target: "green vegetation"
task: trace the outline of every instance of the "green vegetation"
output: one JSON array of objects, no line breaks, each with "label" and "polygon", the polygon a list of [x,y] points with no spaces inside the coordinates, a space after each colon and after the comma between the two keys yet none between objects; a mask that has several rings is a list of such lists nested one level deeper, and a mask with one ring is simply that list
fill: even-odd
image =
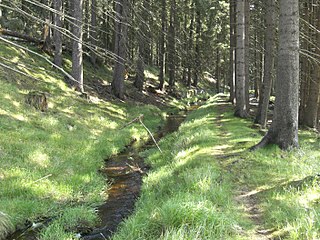
[{"label": "green vegetation", "polygon": [[[293,151],[284,152],[274,146],[254,152],[247,152],[248,148],[261,139],[261,135],[252,126],[251,122],[233,117],[231,105],[218,101],[214,97],[209,102],[189,115],[186,122],[181,126],[178,132],[164,138],[159,144],[165,153],[159,153],[156,149],[147,151],[143,154],[153,169],[144,180],[143,193],[137,204],[137,209],[134,215],[122,224],[119,232],[114,236],[114,240],[127,239],[128,235],[135,239],[254,239],[259,238],[257,230],[266,229],[270,230],[269,236],[284,239],[318,239],[320,235],[319,203],[320,195],[318,178],[307,177],[316,175],[319,171],[319,141],[315,133],[304,131],[300,133],[301,149]],[[260,223],[249,220],[250,214],[248,207],[255,207],[261,209]],[[256,197],[256,202],[247,203],[237,200],[241,192]]]},{"label": "green vegetation", "polygon": [[162,154],[155,149],[144,152],[143,155],[147,156],[147,161],[153,169],[144,180],[143,193],[137,205],[136,213],[126,221],[114,239],[125,239],[130,235],[134,239],[238,239],[242,239],[241,235],[237,230],[240,226],[247,229],[250,225],[245,219],[241,219],[241,213],[233,200],[233,188],[232,177],[226,174],[217,157],[231,143],[225,142],[221,145],[222,132],[216,125],[218,115],[215,108],[216,102],[213,98],[210,103],[191,113],[184,124],[180,127],[179,131],[164,138],[159,144],[165,153]]},{"label": "green vegetation", "polygon": [[[0,166],[0,212],[7,214],[12,224],[6,224],[0,215],[0,234],[5,233],[4,227],[12,225],[18,226],[28,220],[35,222],[43,217],[50,217],[54,218],[51,225],[42,232],[43,239],[68,239],[79,224],[89,227],[96,223],[97,217],[93,210],[107,198],[105,191],[108,187],[104,178],[98,171],[104,164],[104,159],[118,153],[134,139],[140,140],[148,138],[148,134],[143,127],[138,124],[134,124],[122,129],[123,125],[139,115],[144,113],[144,123],[153,131],[163,123],[164,113],[159,109],[150,105],[140,105],[133,103],[106,102],[94,96],[89,102],[67,87],[63,81],[63,77],[46,62],[24,51],[0,44],[0,55],[8,60],[9,65],[16,67],[38,80],[31,79],[11,71],[0,71],[1,90],[0,95]],[[25,103],[25,98],[28,92],[33,90],[49,92],[49,108],[47,112],[41,112]],[[86,71],[88,75],[96,71],[88,65]],[[105,76],[109,74],[105,68]],[[101,77],[103,72],[99,70]]]},{"label": "green vegetation", "polygon": [[[160,141],[161,153],[156,148],[140,153],[153,168],[144,179],[141,198],[137,201],[135,213],[123,223],[113,239],[159,239],[255,239],[259,234],[257,230],[269,230],[267,236],[282,239],[320,239],[320,229],[319,150],[320,146],[319,136],[310,131],[300,131],[300,149],[284,152],[273,145],[252,153],[246,150],[261,139],[261,135],[248,120],[234,118],[231,105],[221,100],[226,96],[214,96],[198,109],[190,113],[178,132],[169,135]],[[46,240],[59,239],[73,239],[78,229],[95,226],[99,220],[94,209],[107,198],[107,182],[98,170],[103,167],[105,159],[122,151],[133,139],[144,140],[148,138],[148,134],[142,126],[135,124],[120,128],[139,115],[144,113],[144,122],[153,132],[162,124],[165,117],[164,111],[154,106],[131,102],[105,101],[93,95],[89,101],[65,85],[63,76],[42,59],[24,51],[0,43],[0,55],[8,64],[33,77],[35,80],[10,71],[0,71],[1,92],[0,99],[0,238],[16,226],[22,226],[25,221],[37,222],[50,217],[50,224],[40,232],[40,238]],[[28,105],[25,100],[28,93],[35,90],[48,93],[49,111],[41,112]],[[210,97],[207,93],[200,95],[192,90],[180,100],[171,98],[172,110],[183,109],[192,103]],[[85,62],[85,76],[108,84],[110,70],[102,67],[97,70]],[[147,77],[155,85],[156,69],[148,68]],[[250,208],[257,208],[262,215],[253,220]],[[250,201],[241,200],[240,195],[249,195]],[[71,66],[67,59],[65,64],[66,70]]]}]

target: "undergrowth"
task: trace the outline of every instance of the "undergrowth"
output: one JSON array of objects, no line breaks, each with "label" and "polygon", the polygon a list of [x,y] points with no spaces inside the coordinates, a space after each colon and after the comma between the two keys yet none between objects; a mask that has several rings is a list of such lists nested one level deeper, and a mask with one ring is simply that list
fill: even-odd
[{"label": "undergrowth", "polygon": [[212,102],[191,113],[181,126],[178,132],[165,137],[159,144],[164,153],[159,152],[155,149],[144,152],[143,155],[147,157],[147,161],[153,169],[144,180],[142,195],[137,204],[136,213],[125,222],[113,239],[118,240],[132,236],[132,239],[196,239],[243,239],[237,229],[250,227],[249,221],[241,218],[241,213],[233,200],[232,177],[225,174],[221,165],[215,157],[221,150],[212,146],[219,146],[221,142],[220,131],[214,123],[217,119],[217,115],[213,99]]},{"label": "undergrowth", "polygon": [[[71,239],[78,227],[84,226],[89,227],[96,225],[98,220],[94,209],[107,198],[105,191],[108,187],[104,178],[98,171],[104,164],[104,160],[124,149],[127,144],[134,139],[140,140],[148,138],[148,134],[140,124],[134,124],[122,129],[125,124],[140,114],[144,114],[144,122],[153,132],[163,123],[164,113],[154,106],[131,103],[109,102],[96,98],[91,102],[81,98],[78,94],[65,85],[63,76],[42,59],[23,50],[0,44],[0,56],[7,59],[7,64],[37,79],[32,79],[8,70],[0,69],[0,82],[1,86],[0,103],[0,211],[7,215],[4,220],[0,215],[0,236],[13,229],[9,226],[23,227],[23,223],[27,220],[33,222],[41,221],[42,218],[52,218],[50,225],[41,232],[41,239]],[[26,104],[25,99],[28,92],[34,90],[48,92],[49,109],[45,112],[41,112]],[[110,75],[107,68],[97,71],[85,62],[86,75],[97,73],[100,78]]]},{"label": "undergrowth", "polygon": [[144,181],[142,196],[138,202],[135,214],[122,224],[119,231],[112,239],[118,240],[125,239],[129,236],[135,239],[255,239],[257,227],[255,222],[249,219],[244,206],[235,200],[240,189],[245,187],[258,197],[257,207],[262,209],[262,229],[268,229],[273,233],[269,237],[277,239],[320,239],[319,204],[320,200],[319,181],[319,137],[314,133],[307,131],[299,132],[301,149],[284,152],[274,145],[255,152],[249,152],[247,149],[259,141],[262,137],[257,129],[252,128],[252,123],[247,120],[239,119],[234,117],[232,107],[218,98],[212,98],[209,102],[189,115],[186,121],[180,128],[178,132],[168,136],[160,142],[160,147],[165,152],[161,153],[154,149],[143,153],[152,169]]}]

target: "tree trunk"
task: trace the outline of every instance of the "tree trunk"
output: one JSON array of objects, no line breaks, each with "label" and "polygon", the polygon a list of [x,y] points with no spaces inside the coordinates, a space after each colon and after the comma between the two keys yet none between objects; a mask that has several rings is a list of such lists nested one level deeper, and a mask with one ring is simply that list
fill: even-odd
[{"label": "tree trunk", "polygon": [[83,4],[83,15],[84,13],[83,20],[83,41],[85,42],[89,42],[90,40],[91,29],[90,16],[90,0],[85,0]]},{"label": "tree trunk", "polygon": [[190,87],[191,87],[192,79],[192,65],[193,54],[191,49],[193,49],[193,40],[194,22],[194,17],[195,13],[194,6],[194,2],[192,2],[191,9],[191,20],[189,30],[189,38],[188,51],[189,49],[188,58],[188,64],[187,81],[187,86]]},{"label": "tree trunk", "polygon": [[199,86],[198,85],[199,80],[201,71],[201,64],[200,57],[201,59],[200,52],[200,46],[201,28],[201,13],[199,3],[199,1],[196,1],[196,36],[195,55],[195,75],[193,83],[194,88],[195,87]]},{"label": "tree trunk", "polygon": [[[51,11],[47,11],[46,9],[42,9],[42,16],[45,21],[42,33],[42,37],[43,41],[42,49],[45,53],[46,52],[50,53],[51,49],[51,30],[50,25],[52,22],[52,20]],[[43,3],[46,5],[50,6],[50,2],[47,0],[45,0]]]},{"label": "tree trunk", "polygon": [[216,92],[219,93],[220,93],[220,67],[219,65],[220,61],[220,50],[218,47],[216,50]]},{"label": "tree trunk", "polygon": [[137,61],[136,78],[134,84],[135,87],[140,91],[144,90],[143,89],[144,81],[144,63],[143,59],[140,55],[140,53]]},{"label": "tree trunk", "polygon": [[[306,103],[306,107],[304,113],[303,124],[309,127],[314,128],[317,126],[318,104],[319,104],[320,82],[320,64],[317,62],[313,62],[310,67],[311,67],[310,86],[309,88],[308,99]],[[314,6],[310,6],[315,9],[313,9],[312,13],[316,15],[315,18],[315,25],[319,30],[320,28],[320,5],[319,7],[318,5],[316,10]],[[316,48],[315,52],[317,56],[320,56],[320,51],[319,46],[316,45],[316,44],[320,42],[320,36],[319,32],[316,33],[315,42]]]},{"label": "tree trunk", "polygon": [[53,36],[55,49],[54,56],[54,62],[57,66],[61,67],[62,65],[62,33],[61,35],[62,27],[62,13],[63,15],[62,8],[62,0],[54,0],[53,4],[54,6],[55,11],[59,12],[57,13],[55,13],[54,16],[54,23],[55,27],[53,30]]},{"label": "tree trunk", "polygon": [[245,47],[245,0],[238,0],[237,3],[237,33],[236,62],[236,101],[235,116],[243,118],[247,117],[246,94],[246,77],[245,52],[246,54]]},{"label": "tree trunk", "polygon": [[[300,85],[300,96],[299,117],[299,124],[304,124],[304,120],[306,108],[308,97],[310,78],[310,64],[308,56],[302,55],[301,60],[301,67],[300,76],[301,80]],[[311,31],[310,30],[309,23],[311,23],[311,5],[310,0],[306,1],[304,1],[302,6],[301,17],[304,20],[301,24],[302,35],[303,34],[309,36]],[[303,51],[310,51],[310,44],[309,39],[303,38],[301,41],[301,47]]]},{"label": "tree trunk", "polygon": [[171,0],[170,11],[170,18],[168,34],[168,63],[169,83],[169,87],[172,88],[174,87],[175,81],[175,61],[176,57],[175,56],[176,52],[175,45],[175,36],[176,38],[175,29],[175,18],[176,4],[176,0]]},{"label": "tree trunk", "polygon": [[82,7],[83,3],[82,0],[74,0],[73,5],[73,17],[74,19],[73,24],[73,28],[72,26],[74,37],[72,51],[72,75],[77,81],[77,90],[81,91],[82,92],[84,91],[83,84],[83,61],[82,42],[82,38],[83,34],[82,27],[82,11]]},{"label": "tree trunk", "polygon": [[159,82],[159,89],[162,90],[163,90],[164,86],[164,79],[165,73],[164,75],[165,68],[164,64],[165,60],[165,39],[166,21],[166,0],[162,0],[161,20],[161,26],[162,24],[161,30],[162,30],[160,34],[160,60],[159,58],[160,63]]},{"label": "tree trunk", "polygon": [[277,73],[276,88],[276,97],[274,113],[274,119],[268,132],[259,144],[251,148],[253,150],[257,149],[271,143],[277,144],[282,149],[287,149],[295,147],[298,147],[298,116],[299,94],[299,0],[280,0],[279,44]]},{"label": "tree trunk", "polygon": [[125,66],[127,56],[126,52],[127,38],[128,20],[127,22],[128,6],[128,0],[117,0],[115,4],[115,10],[116,14],[115,19],[116,19],[115,26],[115,51],[116,59],[114,69],[112,85],[112,90],[115,96],[121,99],[124,99],[124,88]]},{"label": "tree trunk", "polygon": [[236,1],[234,0],[230,0],[230,6],[229,10],[230,16],[230,39],[229,62],[229,77],[230,97],[230,102],[234,104],[235,98],[235,76],[236,78],[235,71],[235,53],[236,43],[235,28],[236,16],[235,18],[236,10],[235,12]]},{"label": "tree trunk", "polygon": [[90,51],[90,60],[93,65],[96,66],[97,56],[95,52],[97,48],[98,41],[97,40],[97,9],[98,11],[96,0],[91,0],[91,22],[90,29],[91,27],[90,36],[90,42],[92,46],[93,50]]},{"label": "tree trunk", "polygon": [[250,27],[249,29],[250,23],[250,0],[245,0],[245,96],[246,112],[249,112],[250,104],[249,105],[250,97],[249,95],[250,83],[249,65],[250,61]]},{"label": "tree trunk", "polygon": [[[2,24],[2,8],[0,5],[0,28]],[[0,4],[2,4],[2,0],[0,0]]]},{"label": "tree trunk", "polygon": [[256,118],[256,122],[261,124],[261,128],[266,128],[267,120],[267,114],[268,110],[271,91],[273,79],[274,61],[275,37],[275,0],[266,0],[266,8],[265,19],[266,23],[265,36],[265,50],[264,71],[263,81],[261,91],[261,100],[262,100],[259,104],[258,113]]},{"label": "tree trunk", "polygon": [[137,68],[137,72],[134,84],[134,86],[138,88],[139,91],[142,91],[145,79],[144,74],[144,65],[149,62],[150,58],[150,45],[149,47],[150,39],[150,34],[148,29],[149,23],[148,11],[146,11],[150,8],[149,3],[147,0],[143,0],[143,6],[142,11],[140,11],[141,20],[140,23],[140,30],[138,34],[138,43],[139,47],[138,51]]}]

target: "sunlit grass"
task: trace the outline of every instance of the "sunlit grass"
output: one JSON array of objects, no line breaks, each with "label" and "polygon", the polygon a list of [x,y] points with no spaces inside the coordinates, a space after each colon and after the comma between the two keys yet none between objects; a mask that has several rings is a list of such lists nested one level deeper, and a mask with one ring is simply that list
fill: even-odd
[{"label": "sunlit grass", "polygon": [[[41,232],[41,239],[72,239],[77,228],[83,226],[90,227],[97,223],[97,215],[93,210],[106,199],[104,192],[108,186],[105,179],[98,171],[104,164],[104,160],[121,151],[134,139],[146,139],[150,136],[140,124],[133,124],[123,129],[120,128],[140,114],[144,114],[144,123],[154,132],[163,122],[163,113],[157,108],[150,105],[144,106],[129,103],[107,102],[102,99],[92,103],[78,97],[77,93],[67,87],[63,80],[63,76],[42,59],[20,50],[0,43],[0,56],[19,62],[19,68],[40,81],[32,80],[20,75],[0,69],[0,82],[1,86],[0,99],[1,104],[0,109],[0,211],[10,220],[10,224],[1,225],[5,221],[0,217],[0,236],[12,230],[9,226],[17,226],[22,224],[27,220],[36,222],[39,218],[46,217],[54,219],[50,225]],[[49,107],[47,112],[40,112],[25,103],[25,95],[32,90],[48,92]],[[103,69],[90,69],[91,64],[84,63],[87,74],[97,73],[99,77],[111,74]]]},{"label": "sunlit grass", "polygon": [[160,142],[160,147],[164,150],[163,155],[155,149],[142,153],[148,157],[147,162],[154,168],[144,180],[143,193],[137,205],[137,212],[125,222],[120,230],[112,239],[126,239],[130,235],[134,239],[242,239],[241,233],[236,230],[241,226],[241,228],[248,228],[248,221],[241,218],[241,213],[233,201],[232,184],[230,176],[226,175],[219,162],[215,159],[215,155],[229,146],[225,141],[220,150],[212,146],[219,145],[221,140],[220,131],[214,123],[216,115],[214,103],[210,103],[209,105],[202,107],[189,115],[185,123],[180,127],[179,132],[168,136]]},{"label": "sunlit grass", "polygon": [[320,239],[320,213],[319,205],[320,199],[319,180],[316,176],[319,172],[319,138],[315,133],[300,131],[300,139],[301,149],[283,153],[277,146],[270,146],[255,152],[249,152],[248,148],[258,142],[262,137],[259,132],[251,127],[252,123],[246,120],[235,118],[230,104],[219,108],[218,98],[212,98],[208,103],[189,115],[186,122],[181,126],[178,133],[171,134],[160,142],[160,146],[164,151],[163,155],[155,149],[143,153],[147,158],[153,169],[144,180],[143,193],[137,205],[137,212],[123,224],[120,230],[113,238],[117,240],[131,236],[135,239],[253,239],[256,228],[255,224],[251,223],[245,211],[246,207],[235,201],[239,189],[245,187],[249,188],[250,194],[257,195],[259,199],[257,203],[263,212],[262,221],[262,228],[274,230],[273,237],[281,239]]}]

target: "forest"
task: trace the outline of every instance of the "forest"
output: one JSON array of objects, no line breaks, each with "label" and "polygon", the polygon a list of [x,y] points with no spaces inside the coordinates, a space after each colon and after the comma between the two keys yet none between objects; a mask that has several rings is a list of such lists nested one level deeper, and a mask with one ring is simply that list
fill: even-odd
[{"label": "forest", "polygon": [[0,0],[0,240],[69,240],[73,239],[94,240],[134,240],[295,239],[320,239],[320,0],[40,0]]}]

